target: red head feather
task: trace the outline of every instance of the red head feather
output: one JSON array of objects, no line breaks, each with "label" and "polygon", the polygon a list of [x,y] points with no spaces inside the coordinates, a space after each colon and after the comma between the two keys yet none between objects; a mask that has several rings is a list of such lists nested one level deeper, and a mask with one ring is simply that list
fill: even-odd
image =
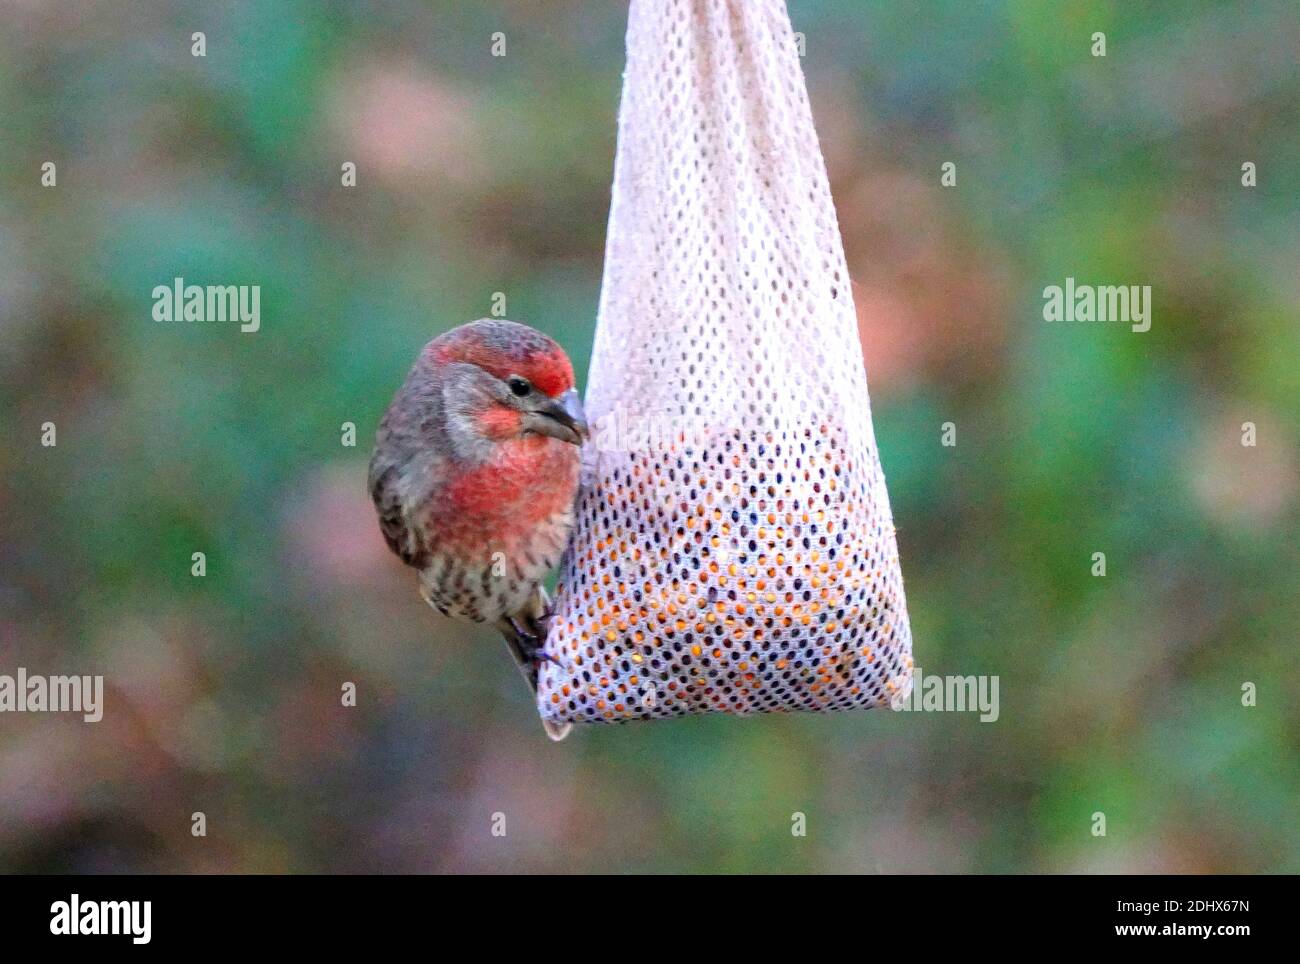
[{"label": "red head feather", "polygon": [[456,361],[474,364],[499,378],[517,375],[527,379],[539,390],[552,398],[575,386],[572,366],[563,349],[551,338],[529,327],[505,320],[482,319],[452,330],[431,342],[427,349],[436,365]]}]

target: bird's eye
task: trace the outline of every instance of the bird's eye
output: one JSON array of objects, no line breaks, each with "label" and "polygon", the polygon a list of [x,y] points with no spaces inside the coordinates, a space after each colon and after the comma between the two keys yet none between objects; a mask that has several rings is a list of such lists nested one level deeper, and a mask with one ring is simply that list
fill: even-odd
[{"label": "bird's eye", "polygon": [[527,396],[532,390],[531,384],[525,379],[519,376],[511,376],[508,380],[508,384],[510,389],[514,395],[521,397]]}]

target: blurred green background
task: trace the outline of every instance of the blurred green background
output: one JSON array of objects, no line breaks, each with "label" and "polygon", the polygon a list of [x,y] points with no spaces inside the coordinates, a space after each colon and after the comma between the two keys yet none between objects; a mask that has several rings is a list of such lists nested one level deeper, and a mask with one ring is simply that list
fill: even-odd
[{"label": "blurred green background", "polygon": [[[0,714],[0,869],[8,871],[1300,871],[1300,499],[1300,123],[1300,22],[1294,2],[1188,3],[796,0],[790,3],[854,282],[879,442],[895,511],[919,665],[928,673],[1000,675],[1001,720],[954,713],[702,718],[586,730],[550,745],[499,640],[437,617],[381,542],[363,483],[375,423],[423,342],[507,296],[508,316],[556,334],[585,374],[600,281],[627,8],[619,3],[0,2],[0,673],[105,673],[105,719]],[[179,275],[194,283],[262,285],[262,331],[151,320],[151,290]],[[1065,280],[1153,286],[1153,329],[1043,322],[1041,290]],[[359,706],[340,706],[342,681],[357,682]],[[207,552],[207,577],[191,577],[191,552]],[[507,34],[507,57],[488,55],[493,31]],[[192,812],[207,814],[208,837],[190,836]],[[355,189],[339,184],[344,161],[359,165]],[[44,161],[57,163],[57,188],[39,184]],[[807,814],[808,837],[790,835],[793,811]],[[44,421],[57,423],[57,447],[39,445]],[[1096,30],[1107,33],[1106,59],[1088,53]],[[1243,162],[1258,165],[1258,187],[1240,185]],[[957,447],[939,445],[944,421],[957,424]],[[207,33],[207,58],[190,56],[196,30]],[[959,182],[940,187],[940,164],[952,160]],[[1240,445],[1244,421],[1257,424],[1258,446]],[[1258,706],[1241,706],[1245,681],[1258,684]],[[1095,551],[1107,553],[1107,577],[1090,575]],[[1107,814],[1107,837],[1091,835],[1093,812]],[[356,448],[340,444],[346,421],[359,428]],[[496,811],[507,814],[507,836],[489,833]]]}]

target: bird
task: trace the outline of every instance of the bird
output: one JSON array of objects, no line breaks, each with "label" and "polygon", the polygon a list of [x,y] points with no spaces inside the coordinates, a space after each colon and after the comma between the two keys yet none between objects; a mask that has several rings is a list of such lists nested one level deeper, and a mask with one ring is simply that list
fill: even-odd
[{"label": "bird", "polygon": [[[419,573],[419,588],[425,600],[446,617],[496,626],[535,695],[541,661],[553,658],[544,650],[550,605],[542,582],[559,562],[571,534],[580,473],[580,451],[589,431],[569,357],[554,339],[529,326],[502,319],[478,319],[435,337],[424,347],[379,422],[367,479],[382,533],[391,551]],[[548,736],[557,741],[567,736],[569,725],[542,721]]]}]

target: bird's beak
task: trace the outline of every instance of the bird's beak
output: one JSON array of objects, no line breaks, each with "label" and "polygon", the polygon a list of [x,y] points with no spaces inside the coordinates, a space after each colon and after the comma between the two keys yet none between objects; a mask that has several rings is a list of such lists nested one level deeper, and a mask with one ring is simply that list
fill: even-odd
[{"label": "bird's beak", "polygon": [[553,399],[550,399],[531,413],[532,417],[526,419],[525,426],[528,430],[560,439],[579,446],[583,440],[589,436],[589,431],[580,397],[576,390],[570,389]]}]

